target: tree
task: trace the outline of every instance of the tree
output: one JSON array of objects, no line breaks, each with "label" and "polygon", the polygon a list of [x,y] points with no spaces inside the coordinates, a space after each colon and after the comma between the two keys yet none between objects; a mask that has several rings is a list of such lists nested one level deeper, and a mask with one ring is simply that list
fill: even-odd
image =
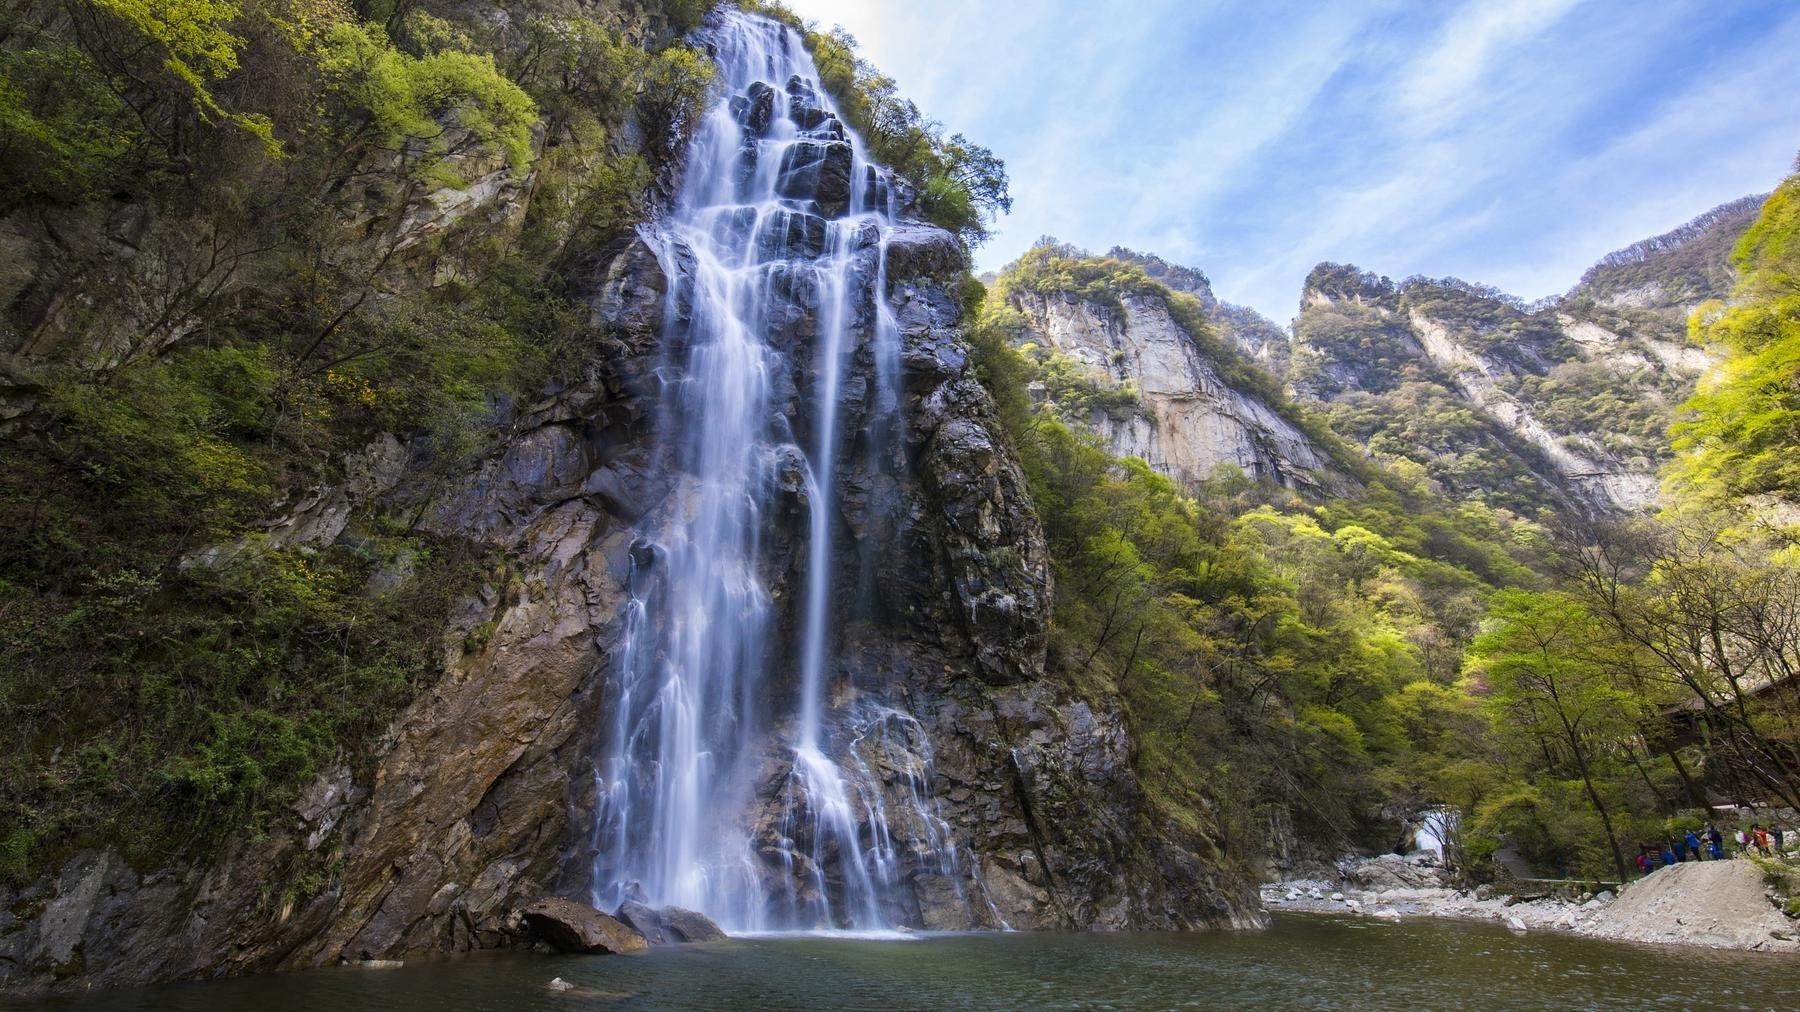
[{"label": "tree", "polygon": [[1724,363],[1683,407],[1684,418],[1672,428],[1676,449],[1689,452],[1680,465],[1684,489],[1713,501],[1736,496],[1772,494],[1791,503],[1800,502],[1800,456],[1793,452],[1800,439],[1800,269],[1800,175],[1790,176],[1767,200],[1758,219],[1742,236],[1732,258],[1740,274],[1732,306],[1712,302],[1701,306],[1690,322],[1690,335],[1696,342],[1721,346],[1728,352]]},{"label": "tree", "polygon": [[1608,648],[1603,628],[1578,601],[1566,594],[1507,591],[1496,596],[1489,618],[1496,625],[1474,641],[1470,653],[1471,674],[1485,681],[1497,735],[1522,739],[1536,748],[1547,771],[1571,765],[1604,829],[1620,881],[1629,877],[1611,810],[1600,789],[1605,756],[1634,734],[1628,697],[1611,683],[1601,659]]}]

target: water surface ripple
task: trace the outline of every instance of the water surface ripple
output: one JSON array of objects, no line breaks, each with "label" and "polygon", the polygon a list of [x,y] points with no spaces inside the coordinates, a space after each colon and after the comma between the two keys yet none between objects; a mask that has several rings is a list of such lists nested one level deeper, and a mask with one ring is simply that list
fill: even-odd
[{"label": "water surface ripple", "polygon": [[[1548,934],[1517,936],[1492,925],[1421,921],[1396,924],[1286,914],[1264,933],[996,934],[920,936],[906,941],[780,936],[739,939],[714,945],[660,949],[636,958],[501,954],[412,963],[397,971],[342,968],[156,988],[42,1003],[49,1007],[192,1010],[418,1009],[423,1010],[728,1009],[1158,1009],[1244,1007],[1271,1008],[1396,1008],[1789,1009],[1800,1007],[1800,961],[1792,956],[1637,946]],[[559,976],[577,989],[556,993],[545,986]]]}]

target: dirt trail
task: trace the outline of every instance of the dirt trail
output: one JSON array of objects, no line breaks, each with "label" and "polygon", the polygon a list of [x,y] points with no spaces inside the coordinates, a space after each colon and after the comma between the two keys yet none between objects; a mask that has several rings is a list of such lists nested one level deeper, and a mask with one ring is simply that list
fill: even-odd
[{"label": "dirt trail", "polygon": [[1800,951],[1796,924],[1777,910],[1767,895],[1761,871],[1748,859],[1682,864],[1664,868],[1626,886],[1616,900],[1575,928],[1578,933],[1595,937],[1658,943],[1688,944],[1722,948]]}]

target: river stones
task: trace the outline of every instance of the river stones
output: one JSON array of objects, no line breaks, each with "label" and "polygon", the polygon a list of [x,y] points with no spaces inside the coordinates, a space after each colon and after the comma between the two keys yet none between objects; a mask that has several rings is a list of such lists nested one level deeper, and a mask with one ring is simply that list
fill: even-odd
[{"label": "river stones", "polygon": [[625,953],[645,951],[649,945],[642,934],[613,917],[585,904],[561,898],[548,897],[535,902],[523,911],[524,921],[534,935],[558,951],[580,953]]}]

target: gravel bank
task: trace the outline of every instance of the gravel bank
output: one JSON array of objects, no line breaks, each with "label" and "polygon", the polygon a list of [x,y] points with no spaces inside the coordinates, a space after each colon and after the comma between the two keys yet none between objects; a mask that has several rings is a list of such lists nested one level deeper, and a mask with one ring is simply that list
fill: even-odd
[{"label": "gravel bank", "polygon": [[1381,920],[1397,920],[1407,917],[1441,917],[1502,922],[1516,931],[1555,930],[1614,940],[1768,951],[1800,951],[1800,929],[1771,902],[1759,869],[1748,860],[1694,863],[1665,868],[1626,886],[1617,897],[1609,892],[1572,898],[1545,897],[1527,900],[1448,887],[1444,873],[1429,858],[1388,856],[1344,861],[1335,879],[1299,879],[1263,885],[1262,898],[1266,910],[1345,913]]}]

